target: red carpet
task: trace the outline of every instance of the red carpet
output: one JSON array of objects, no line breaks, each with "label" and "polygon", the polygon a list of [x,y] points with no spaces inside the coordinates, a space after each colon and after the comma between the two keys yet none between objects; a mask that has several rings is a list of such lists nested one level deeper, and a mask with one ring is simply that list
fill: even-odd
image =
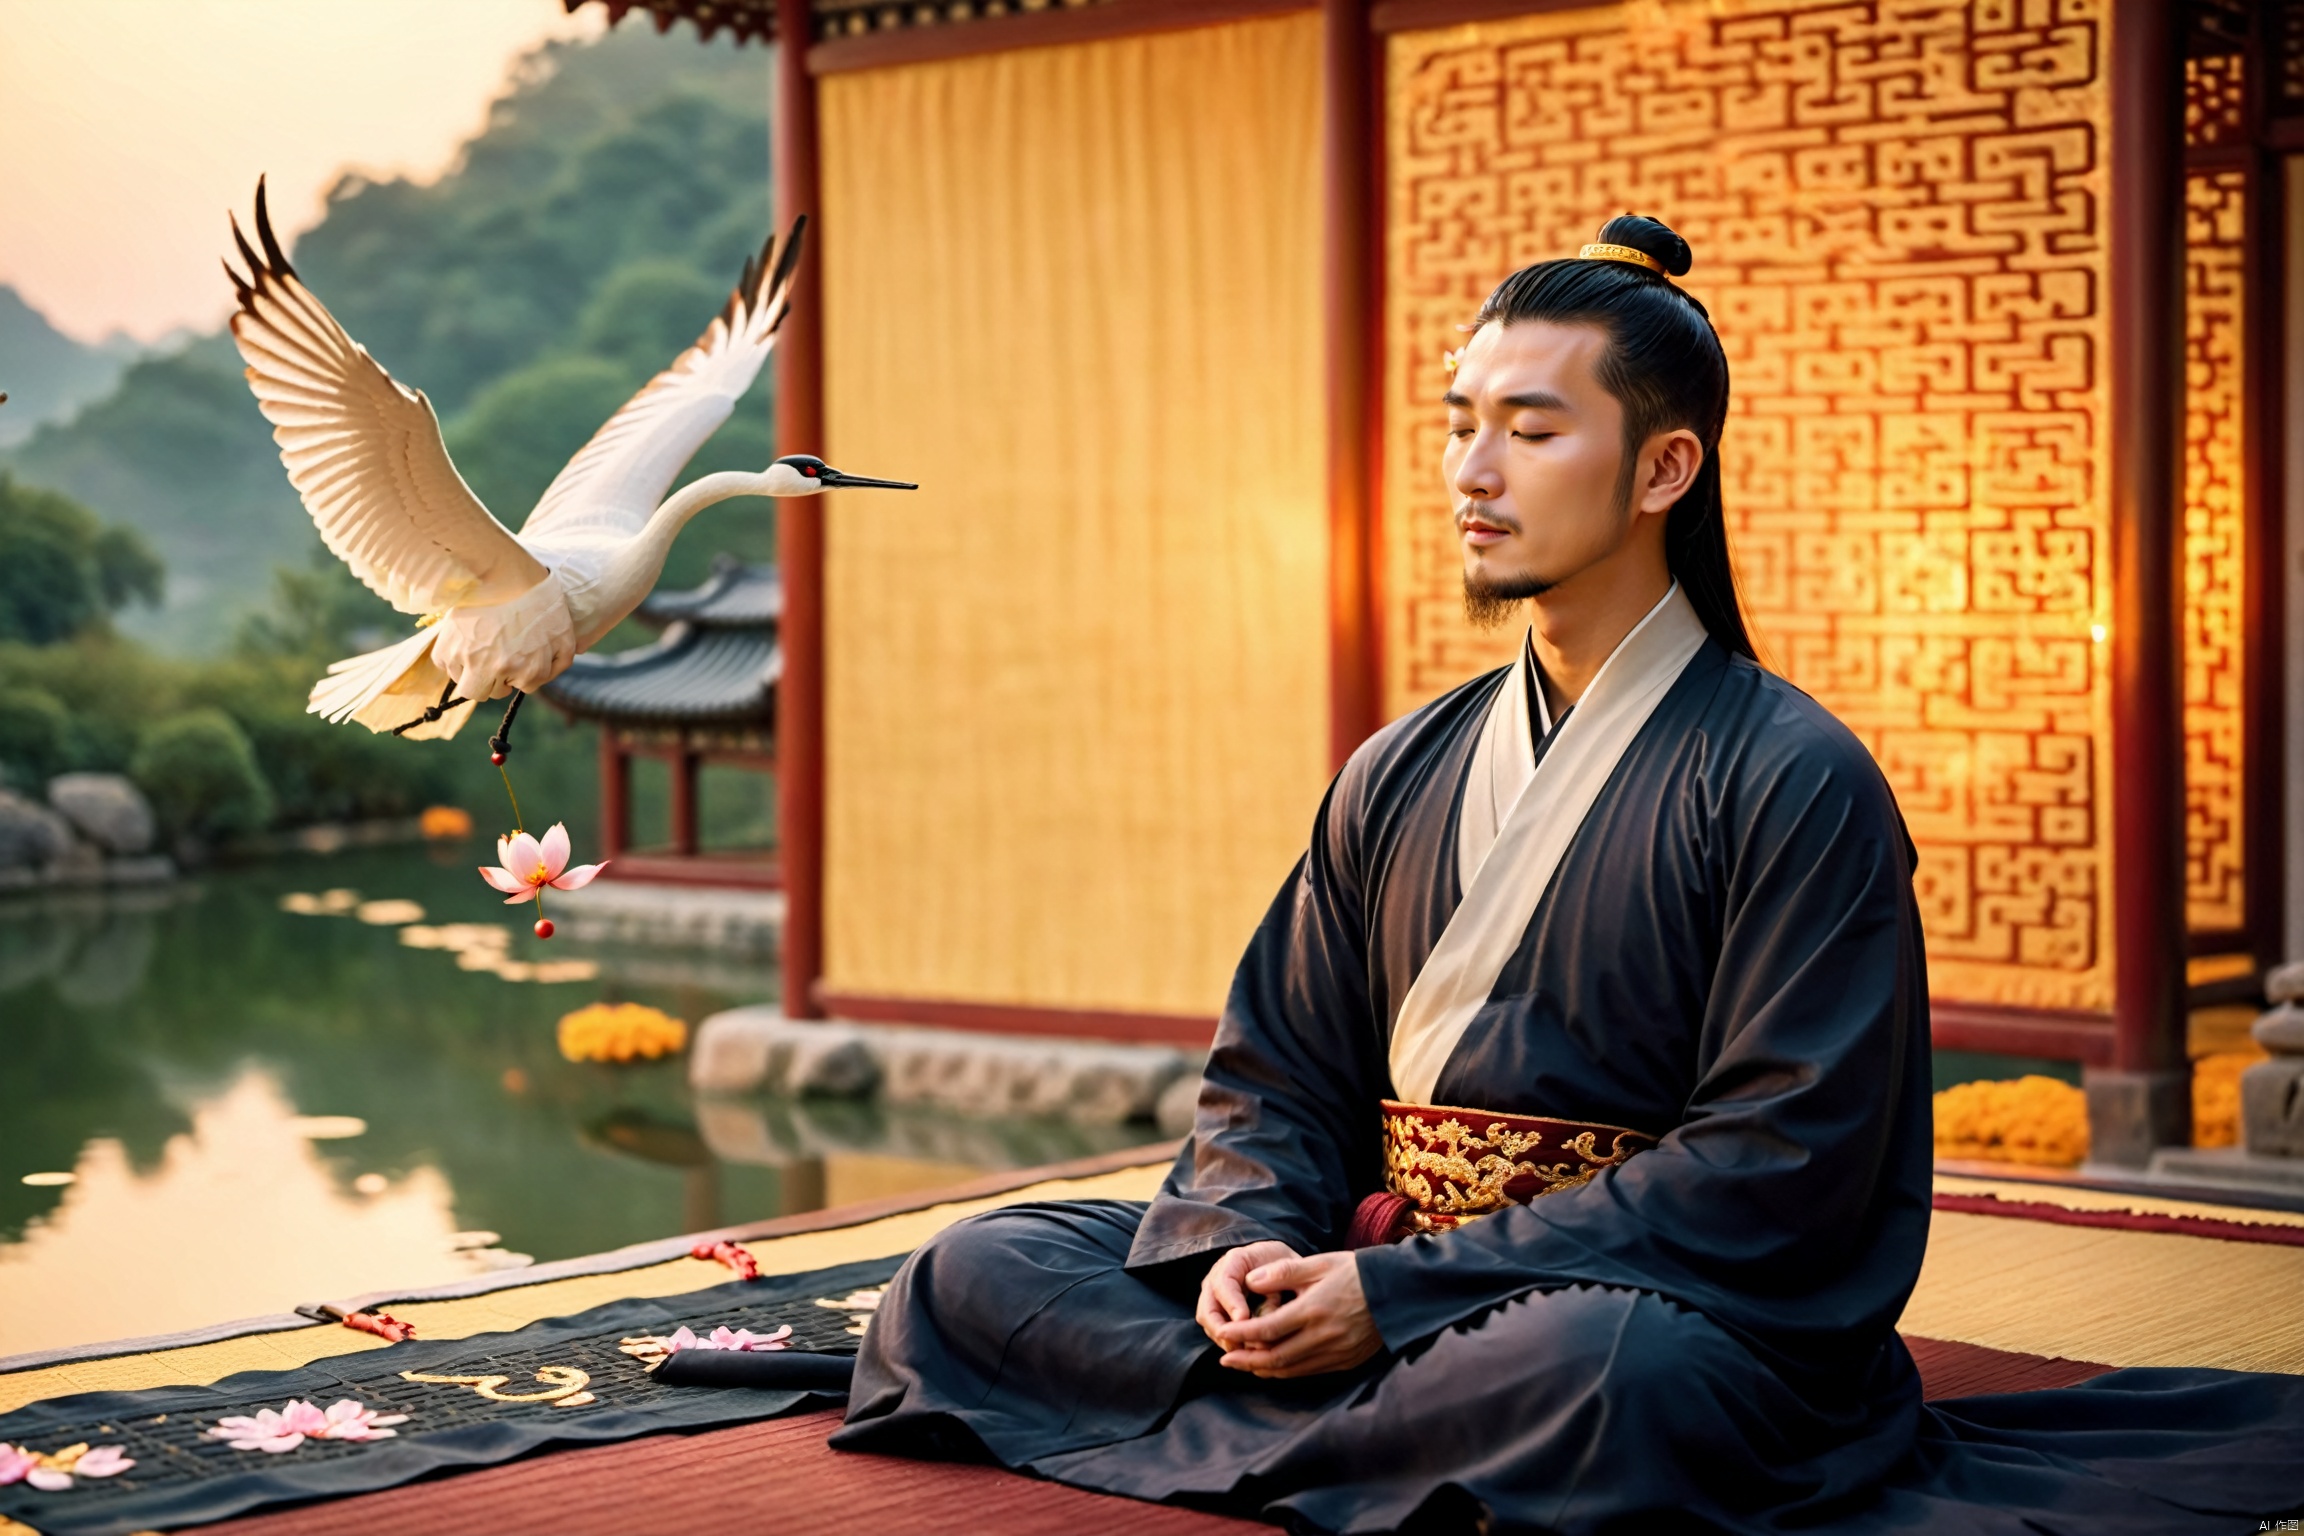
[{"label": "red carpet", "polygon": [[[870,1531],[875,1536],[943,1536],[954,1531],[997,1532],[1007,1536],[1211,1536],[1272,1530],[1262,1524],[1082,1492],[988,1467],[835,1454],[824,1443],[838,1417],[827,1412],[690,1435],[660,1435],[612,1446],[575,1449],[370,1494],[203,1527],[208,1536],[505,1536],[506,1532],[550,1531],[555,1536],[679,1536],[769,1528],[784,1536]],[[2006,1352],[1940,1340],[1910,1339],[1929,1398],[2066,1386],[2102,1373],[2110,1367]]]}]

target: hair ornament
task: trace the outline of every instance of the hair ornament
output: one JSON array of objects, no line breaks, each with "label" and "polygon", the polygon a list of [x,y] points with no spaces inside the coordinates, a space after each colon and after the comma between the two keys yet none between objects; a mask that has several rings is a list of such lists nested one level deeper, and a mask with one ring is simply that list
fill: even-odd
[{"label": "hair ornament", "polygon": [[1442,362],[1446,372],[1452,376],[1458,371],[1465,348],[1460,348],[1450,350],[1444,350]]},{"label": "hair ornament", "polygon": [[1619,262],[1639,266],[1662,276],[1669,277],[1662,262],[1647,252],[1631,246],[1607,243],[1593,243],[1582,246],[1578,254],[1581,259]]}]

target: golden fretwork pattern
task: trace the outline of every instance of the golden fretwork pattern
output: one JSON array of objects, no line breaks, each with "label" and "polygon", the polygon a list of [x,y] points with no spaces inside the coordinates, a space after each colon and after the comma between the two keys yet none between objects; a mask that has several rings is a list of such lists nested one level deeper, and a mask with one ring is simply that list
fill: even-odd
[{"label": "golden fretwork pattern", "polygon": [[2244,923],[2242,558],[2244,549],[2243,402],[2245,323],[2243,296],[2246,177],[2240,170],[2187,176],[2184,690],[2185,773],[2188,921],[2193,930],[2232,930]]},{"label": "golden fretwork pattern", "polygon": [[2185,111],[2187,144],[2198,146],[2242,142],[2246,136],[2246,89],[2245,56],[2237,53],[2189,57],[2186,62],[2186,94]]},{"label": "golden fretwork pattern", "polygon": [[1937,996],[2005,1005],[2102,1009],[2110,1003],[2108,525],[2104,357],[2105,7],[2096,0],[1644,0],[1394,36],[1389,53],[1385,566],[1387,707],[1397,714],[1508,656],[1516,637],[1474,633],[1461,615],[1458,564],[1441,477],[1443,356],[1490,285],[1521,263],[1573,253],[1609,215],[1630,209],[1662,216],[1691,239],[1698,263],[1688,286],[1710,306],[1734,369],[1736,397],[1722,455],[1732,544],[1766,658],[1860,733],[1888,774],[1921,850],[1919,882]]}]

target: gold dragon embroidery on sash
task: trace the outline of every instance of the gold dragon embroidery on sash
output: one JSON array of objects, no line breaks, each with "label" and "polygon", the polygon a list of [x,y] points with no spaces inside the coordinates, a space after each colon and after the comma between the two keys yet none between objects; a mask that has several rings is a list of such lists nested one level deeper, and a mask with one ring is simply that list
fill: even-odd
[{"label": "gold dragon embroidery on sash", "polygon": [[1542,1148],[1543,1132],[1514,1130],[1505,1120],[1491,1120],[1479,1129],[1452,1115],[1434,1125],[1408,1113],[1385,1116],[1386,1187],[1416,1203],[1419,1225],[1453,1226],[1520,1202],[1510,1187],[1517,1179],[1532,1181],[1524,1198],[1533,1199],[1585,1184],[1604,1168],[1619,1165],[1641,1150],[1648,1139],[1636,1132],[1617,1131],[1606,1153],[1598,1148],[1599,1129],[1588,1129],[1562,1140],[1559,1150],[1571,1156],[1551,1164],[1523,1157]]}]

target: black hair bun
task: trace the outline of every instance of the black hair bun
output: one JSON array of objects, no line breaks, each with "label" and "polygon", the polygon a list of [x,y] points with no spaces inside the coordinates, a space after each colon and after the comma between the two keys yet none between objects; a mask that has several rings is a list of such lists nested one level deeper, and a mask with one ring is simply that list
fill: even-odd
[{"label": "black hair bun", "polygon": [[1686,240],[1661,221],[1635,214],[1625,214],[1611,219],[1602,228],[1596,238],[1599,243],[1629,246],[1655,258],[1667,274],[1676,278],[1684,275],[1692,268],[1692,252]]}]

